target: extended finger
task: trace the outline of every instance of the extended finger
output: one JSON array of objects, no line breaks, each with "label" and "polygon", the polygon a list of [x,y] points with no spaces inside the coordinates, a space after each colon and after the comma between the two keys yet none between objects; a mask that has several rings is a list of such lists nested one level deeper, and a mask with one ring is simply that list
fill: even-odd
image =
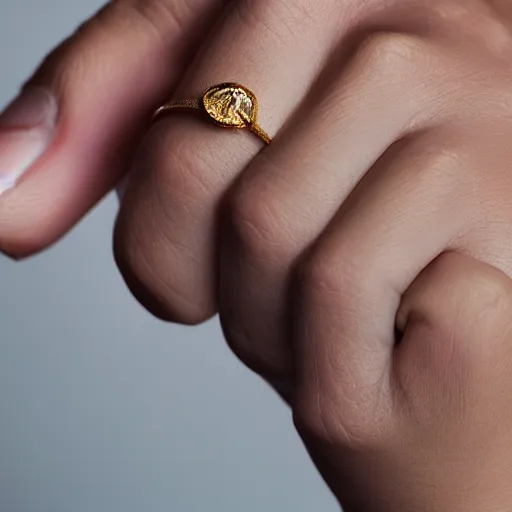
[{"label": "extended finger", "polygon": [[116,183],[129,164],[133,150],[152,110],[158,105],[180,77],[197,43],[199,35],[222,2],[218,0],[118,0],[110,3],[49,56],[23,89],[21,94],[0,119],[0,206],[0,249],[16,257],[25,256],[43,248],[54,241],[67,230]]}]

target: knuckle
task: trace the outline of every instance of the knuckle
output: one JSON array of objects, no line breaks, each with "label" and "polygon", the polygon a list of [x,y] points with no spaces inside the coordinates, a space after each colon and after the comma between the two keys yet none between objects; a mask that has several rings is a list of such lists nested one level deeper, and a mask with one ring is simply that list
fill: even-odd
[{"label": "knuckle", "polygon": [[183,325],[196,326],[201,324],[210,319],[215,312],[211,305],[202,300],[183,286],[170,282],[162,283],[157,273],[145,263],[146,259],[141,253],[134,257],[134,263],[130,266],[123,262],[119,255],[116,256],[116,262],[129,288],[140,303],[153,315],[163,320]]},{"label": "knuckle", "polygon": [[464,168],[464,163],[465,153],[461,146],[450,145],[445,142],[445,143],[436,147],[426,147],[424,146],[420,148],[420,143],[416,147],[416,155],[418,160],[421,161],[421,167],[426,170],[430,170],[435,173],[442,172],[442,173],[451,172],[455,169]]},{"label": "knuckle", "polygon": [[[510,325],[510,315],[512,311],[512,289],[509,278],[496,269],[482,265],[482,273],[475,272],[471,275],[460,272],[457,279],[464,280],[465,293],[461,288],[461,293],[457,295],[460,299],[459,313],[462,319],[466,320],[468,327],[468,337],[479,343],[489,344],[489,338],[502,336],[506,325]],[[448,272],[453,271],[453,264],[440,262],[439,267],[446,266],[439,269],[439,274],[449,275]]]},{"label": "knuckle", "polygon": [[176,31],[181,31],[185,18],[188,13],[190,2],[174,2],[166,0],[113,0],[103,12],[104,19],[109,20],[109,25],[111,20],[115,20],[115,24],[122,24],[126,21],[133,25],[133,21],[134,17],[144,25],[161,41],[164,46],[168,46],[175,37]]},{"label": "knuckle", "polygon": [[[208,212],[221,196],[223,183],[211,172],[212,164],[202,152],[194,150],[194,145],[180,133],[177,124],[170,120],[155,124],[139,150],[137,160],[147,172],[135,174],[139,187],[131,187],[120,214],[116,234],[116,260],[133,293],[147,309],[160,318],[187,325],[197,325],[209,319],[216,311],[216,302],[213,287],[213,259],[208,241],[213,236],[215,219]],[[202,239],[196,231],[203,232],[206,239]]]},{"label": "knuckle", "polygon": [[264,347],[258,341],[252,333],[235,321],[227,319],[221,315],[221,321],[225,338],[229,346],[237,358],[246,366],[256,373],[270,379],[281,379],[286,371],[286,364],[281,358],[268,347]]},{"label": "knuckle", "polygon": [[314,251],[299,265],[297,273],[298,288],[303,295],[312,302],[328,300],[335,296],[337,304],[344,301],[351,305],[355,300],[359,301],[365,290],[371,273],[370,269],[363,271],[360,264],[349,249],[345,249],[340,246],[336,251],[330,251],[318,250]]},{"label": "knuckle", "polygon": [[411,177],[419,186],[423,187],[426,177],[436,183],[446,191],[454,191],[455,188],[460,189],[460,176],[463,172],[467,181],[472,180],[473,174],[468,172],[474,165],[474,157],[470,148],[460,141],[460,134],[458,130],[444,129],[439,129],[435,136],[427,135],[412,141],[409,150],[410,161],[414,163]]},{"label": "knuckle", "polygon": [[[89,73],[91,67],[96,68],[100,62],[98,58],[98,46],[103,45],[105,55],[114,48],[118,41],[128,34],[136,34],[142,47],[148,40],[152,46],[156,39],[158,46],[167,49],[173,45],[182,32],[187,20],[187,5],[191,2],[174,2],[166,0],[112,0],[89,19],[80,25],[73,34],[47,56],[36,72],[33,78],[36,82],[43,81],[51,81],[56,88],[66,89],[66,84],[91,80]],[[103,65],[103,74],[110,70]]]},{"label": "knuckle", "polygon": [[512,289],[509,278],[495,268],[454,252],[446,252],[431,263],[417,281],[405,294],[396,319],[401,319],[402,328],[408,327],[410,332],[416,332],[415,324],[421,327],[422,336],[437,340],[445,340],[444,347],[458,346],[458,351],[465,351],[469,354],[485,345],[492,352],[492,344],[498,343],[508,331],[512,309]]},{"label": "knuckle", "polygon": [[510,281],[501,271],[489,265],[476,261],[469,257],[452,252],[446,252],[439,256],[431,265],[430,278],[432,282],[444,283],[448,280],[455,295],[465,298],[469,301],[477,301],[481,306],[483,310],[499,311],[503,308],[509,309],[512,304],[512,289]]},{"label": "knuckle", "polygon": [[383,429],[372,413],[363,407],[359,409],[347,402],[346,407],[332,400],[324,394],[308,393],[308,397],[299,397],[295,403],[293,418],[297,431],[305,440],[351,450],[359,450],[377,446],[383,441]]},{"label": "knuckle", "polygon": [[417,70],[419,62],[423,59],[425,49],[424,44],[419,38],[410,34],[391,32],[379,32],[371,35],[363,42],[360,51],[360,59],[372,70],[382,70],[387,73],[412,69]]},{"label": "knuckle", "polygon": [[208,300],[208,294],[199,294],[184,280],[180,279],[182,265],[174,258],[173,273],[169,274],[163,265],[167,266],[173,259],[172,254],[165,252],[165,264],[157,255],[161,250],[151,240],[146,241],[129,234],[132,230],[128,227],[128,231],[116,229],[114,248],[115,261],[128,287],[138,301],[153,315],[163,320],[186,325],[198,325],[209,319],[214,313],[214,308]]},{"label": "knuckle", "polygon": [[[293,2],[285,0],[245,0],[241,2],[234,2],[232,7],[240,20],[245,24],[251,27],[257,26],[264,29],[273,37],[290,41],[301,37],[295,28],[300,25],[305,31],[310,27],[318,27],[320,23],[329,21],[338,12],[338,8],[334,2],[324,2],[320,5],[313,0],[300,0]],[[277,32],[275,20],[278,19],[282,28]]]},{"label": "knuckle", "polygon": [[503,277],[500,279],[489,279],[481,282],[478,288],[479,294],[483,303],[482,308],[482,314],[486,317],[498,315],[508,318],[512,310],[512,291],[510,287],[510,283]]},{"label": "knuckle", "polygon": [[229,347],[236,356],[243,364],[259,374],[264,372],[265,362],[258,352],[254,344],[254,340],[245,332],[235,328],[232,324],[228,327],[224,325],[223,329],[224,335]]},{"label": "knuckle", "polygon": [[511,42],[512,40],[510,26],[507,26],[507,20],[493,9],[489,10],[485,4],[480,6],[466,3],[459,0],[435,0],[430,7],[430,12],[438,26],[452,34],[454,26],[467,27],[471,30],[465,33],[470,37],[476,37],[478,42],[495,54],[500,54],[504,53],[510,57]]},{"label": "knuckle", "polygon": [[[188,325],[197,325],[209,319],[215,312],[215,303],[209,289],[197,285],[200,280],[208,281],[208,276],[203,274],[210,270],[202,266],[203,262],[196,260],[190,250],[169,238],[168,231],[169,227],[165,213],[159,208],[154,209],[154,199],[152,195],[144,194],[143,202],[130,202],[129,207],[123,206],[119,215],[114,233],[114,255],[116,263],[128,287],[139,302],[151,313],[162,320]],[[145,200],[153,204],[150,212],[146,207]]]}]

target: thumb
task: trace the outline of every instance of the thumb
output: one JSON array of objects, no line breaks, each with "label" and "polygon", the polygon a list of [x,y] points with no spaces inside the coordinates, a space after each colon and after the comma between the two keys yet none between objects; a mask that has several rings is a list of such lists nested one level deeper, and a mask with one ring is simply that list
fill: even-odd
[{"label": "thumb", "polygon": [[169,96],[200,41],[200,37],[221,4],[222,0],[118,0],[111,2],[48,57],[17,98],[0,117],[0,250],[16,257],[26,256],[46,247],[67,231],[106,193],[114,186],[130,164],[134,148],[153,110]]},{"label": "thumb", "polygon": [[424,409],[430,404],[436,410],[441,407],[444,399],[452,400],[448,396],[456,385],[458,391],[455,403],[463,404],[462,397],[474,391],[476,386],[487,389],[488,385],[481,386],[481,382],[491,383],[500,363],[508,364],[510,339],[512,331],[512,280],[505,274],[493,267],[466,256],[452,252],[443,254],[422,272],[404,295],[397,316],[397,327],[402,334],[401,342],[396,350],[395,365],[395,374],[403,389]]}]

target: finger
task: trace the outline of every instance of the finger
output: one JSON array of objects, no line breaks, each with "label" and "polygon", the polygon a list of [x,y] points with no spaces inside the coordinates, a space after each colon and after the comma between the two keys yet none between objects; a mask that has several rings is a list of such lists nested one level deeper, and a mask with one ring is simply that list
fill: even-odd
[{"label": "finger", "polygon": [[[164,318],[196,324],[216,312],[215,276],[216,264],[216,224],[220,202],[225,192],[237,175],[262,148],[262,142],[251,133],[222,130],[192,116],[172,116],[157,123],[148,135],[137,162],[137,169],[127,189],[116,230],[115,247],[117,261],[135,295],[154,313]],[[215,84],[230,81],[242,83],[254,91],[260,103],[259,124],[274,137],[306,94],[334,43],[340,20],[335,7],[330,1],[322,10],[307,0],[296,2],[255,2],[244,0],[230,5],[225,17],[212,38],[206,42],[198,59],[174,96],[180,99],[199,97],[206,88]],[[289,30],[295,25],[301,30]]]},{"label": "finger", "polygon": [[[397,318],[397,327],[402,333],[402,339],[395,356],[395,374],[409,409],[418,412],[417,406],[428,401],[433,408],[445,406],[438,392],[458,383],[458,392],[469,392],[478,388],[488,389],[478,382],[478,375],[487,381],[493,381],[499,366],[508,364],[508,354],[503,354],[503,347],[509,347],[510,317],[506,275],[511,276],[510,225],[511,205],[507,184],[510,180],[507,155],[508,147],[506,134],[496,132],[494,125],[479,122],[477,127],[466,125],[466,146],[474,148],[471,154],[471,165],[467,165],[461,181],[466,190],[478,191],[470,198],[471,208],[467,217],[467,227],[452,239],[448,247],[451,252],[438,259],[420,274],[403,296]],[[453,397],[457,404],[449,403],[450,408],[468,402],[468,395]],[[491,367],[493,374],[491,378],[486,373]],[[457,209],[464,208],[455,202]],[[495,151],[498,146],[505,149]]]},{"label": "finger", "polygon": [[[511,327],[512,293],[512,282],[508,276],[496,268],[465,255],[453,252],[447,252],[440,256],[425,269],[404,293],[397,315],[397,326],[403,334],[403,339],[398,350],[402,359],[406,357],[405,351],[414,350],[418,362],[424,356],[424,367],[435,363],[435,368],[456,373],[458,368],[450,364],[450,360],[454,361],[454,348],[465,351],[479,350],[481,355],[499,339],[505,339]],[[430,333],[428,340],[417,334],[419,330]],[[407,346],[424,339],[418,346]],[[454,347],[453,343],[461,343],[463,347]],[[434,329],[438,336],[432,336]]]},{"label": "finger", "polygon": [[479,192],[472,205],[470,228],[455,239],[450,246],[451,250],[464,254],[497,268],[512,278],[512,199],[510,192],[512,181],[512,176],[510,172],[510,163],[512,159],[512,149],[508,135],[508,129],[496,125],[495,119],[491,119],[489,124],[479,120],[477,129],[472,128],[470,133],[467,133],[468,144],[476,148],[473,158],[475,175],[466,174],[465,181],[472,184],[473,188]]},{"label": "finger", "polygon": [[0,249],[15,256],[25,256],[50,244],[67,230],[114,185],[125,170],[132,156],[132,150],[152,110],[159,104],[181,75],[197,41],[197,31],[204,27],[221,1],[215,0],[146,0],[118,0],[109,4],[48,57],[22,92],[0,120],[0,192],[4,192],[0,199]]},{"label": "finger", "polygon": [[[279,142],[253,161],[233,190],[223,238],[220,281],[221,317],[235,350],[250,367],[264,374],[283,379],[292,373],[292,359],[288,341],[290,284],[291,275],[300,256],[321,233],[358,182],[389,147],[419,125],[417,104],[422,102],[411,98],[422,98],[427,112],[430,98],[423,89],[416,70],[422,59],[415,59],[414,65],[403,55],[415,55],[415,39],[403,36],[378,34],[370,38],[364,43],[346,71],[332,83],[324,98],[303,114],[303,121],[287,129],[281,134]],[[393,76],[401,76],[400,82],[394,80]]]},{"label": "finger", "polygon": [[[415,418],[422,418],[423,427],[428,428],[429,421],[423,411],[428,410],[433,418],[447,410],[461,418],[471,417],[472,429],[480,422],[470,411],[477,410],[487,410],[488,394],[497,388],[500,378],[510,374],[510,337],[512,333],[512,282],[508,276],[496,268],[468,256],[453,252],[442,255],[429,265],[414,281],[403,296],[397,316],[397,325],[403,334],[395,355],[394,370],[404,410]],[[483,409],[474,403],[478,400],[484,400],[486,404]]]},{"label": "finger", "polygon": [[[472,201],[472,186],[462,179],[474,163],[471,157],[472,149],[465,147],[457,134],[447,127],[424,132],[416,137],[397,154],[386,156],[375,166],[356,189],[316,244],[305,261],[300,276],[302,287],[294,329],[294,345],[296,349],[298,417],[308,422],[306,427],[311,433],[322,436],[326,431],[339,436],[339,425],[343,425],[345,438],[341,442],[350,442],[350,437],[372,435],[372,422],[379,416],[378,423],[383,429],[392,422],[393,399],[392,356],[395,343],[395,317],[401,296],[418,274],[450,244],[451,239],[465,228]],[[457,202],[457,210],[453,208],[454,197]]]}]

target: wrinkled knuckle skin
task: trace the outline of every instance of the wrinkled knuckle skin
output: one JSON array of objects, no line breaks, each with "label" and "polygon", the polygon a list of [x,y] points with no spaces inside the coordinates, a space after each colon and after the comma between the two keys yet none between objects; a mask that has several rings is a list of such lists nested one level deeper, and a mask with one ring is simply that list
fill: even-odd
[{"label": "wrinkled knuckle skin", "polygon": [[297,0],[293,2],[286,0],[245,0],[241,2],[233,2],[231,7],[236,13],[239,19],[251,27],[258,26],[268,30],[273,37],[278,37],[274,28],[275,24],[275,20],[279,20],[280,25],[289,28],[289,34],[293,34],[293,37],[300,37],[300,31],[293,30],[298,26],[306,26],[310,24],[320,25],[325,23],[328,19],[339,15],[339,8],[337,4],[331,0],[320,3],[314,0]]},{"label": "wrinkled knuckle skin", "polygon": [[474,361],[478,366],[486,357],[491,356],[503,340],[506,340],[511,330],[512,306],[512,287],[509,278],[496,269],[465,256],[450,251],[438,257],[427,269],[425,273],[411,291],[406,292],[399,310],[402,327],[408,339],[418,339],[417,347],[431,347],[433,358],[440,367],[444,367],[452,360]]},{"label": "wrinkled knuckle skin", "polygon": [[467,320],[467,343],[475,346],[486,345],[490,347],[508,339],[511,332],[512,322],[512,290],[510,284],[505,276],[500,277],[496,276],[478,277],[472,279],[472,286],[462,298],[460,308],[462,317]]},{"label": "wrinkled knuckle skin", "polygon": [[343,307],[343,303],[350,307],[354,306],[352,301],[357,300],[363,296],[365,287],[370,274],[370,269],[366,272],[362,270],[349,250],[339,247],[335,254],[321,250],[313,251],[299,266],[296,273],[296,288],[307,303],[322,303],[326,301],[332,301],[335,297],[337,307]]},{"label": "wrinkled knuckle skin", "polygon": [[294,423],[298,432],[306,442],[324,444],[340,449],[361,450],[375,447],[382,442],[379,425],[370,411],[365,411],[364,406],[358,411],[356,407],[347,404],[343,405],[327,397],[322,393],[317,394],[310,393],[306,396],[299,396],[296,400],[294,406]]},{"label": "wrinkled knuckle skin", "polygon": [[151,32],[157,37],[164,46],[168,46],[171,42],[176,32],[181,30],[184,18],[187,14],[187,6],[188,2],[177,2],[166,0],[114,0],[108,4],[100,14],[107,20],[119,23],[127,22],[133,24],[131,20],[136,19]]},{"label": "wrinkled knuckle skin", "polygon": [[53,82],[55,87],[64,90],[66,85],[74,80],[90,80],[89,76],[84,76],[85,71],[90,68],[89,63],[98,59],[97,45],[90,45],[91,39],[98,38],[105,39],[105,34],[111,34],[113,30],[120,30],[127,26],[133,31],[144,30],[152,40],[157,40],[159,44],[167,48],[173,43],[183,24],[184,13],[177,9],[173,8],[173,4],[186,4],[186,2],[175,2],[164,0],[112,0],[103,7],[92,17],[80,25],[72,36],[59,46],[47,56],[32,78],[36,82]]},{"label": "wrinkled knuckle skin", "polygon": [[314,297],[328,293],[338,293],[343,290],[343,285],[340,281],[337,270],[330,265],[326,258],[318,255],[318,253],[311,253],[300,265],[297,270],[297,281],[298,287],[306,297]]},{"label": "wrinkled knuckle skin", "polygon": [[358,53],[359,59],[367,68],[378,74],[384,73],[385,74],[403,72],[410,72],[405,75],[407,76],[416,71],[424,57],[425,48],[423,43],[419,38],[412,35],[393,32],[381,32],[371,34],[362,43]]},{"label": "wrinkled knuckle skin", "polygon": [[502,54],[510,56],[511,31],[508,21],[509,16],[499,12],[499,6],[494,6],[489,9],[489,2],[480,2],[479,5],[472,2],[466,2],[462,0],[435,0],[430,8],[434,18],[435,24],[451,35],[454,26],[466,28],[469,37],[475,37],[478,43],[496,55]]},{"label": "wrinkled knuckle skin", "polygon": [[[512,283],[509,278],[498,269],[457,254],[447,252],[438,257],[431,265],[429,278],[432,282],[445,283],[451,280],[453,284],[452,288],[457,297],[459,297],[462,309],[479,315],[482,320],[488,315],[492,315],[496,320],[496,315],[502,314],[506,315],[512,311]],[[471,265],[461,265],[461,258]]]}]

